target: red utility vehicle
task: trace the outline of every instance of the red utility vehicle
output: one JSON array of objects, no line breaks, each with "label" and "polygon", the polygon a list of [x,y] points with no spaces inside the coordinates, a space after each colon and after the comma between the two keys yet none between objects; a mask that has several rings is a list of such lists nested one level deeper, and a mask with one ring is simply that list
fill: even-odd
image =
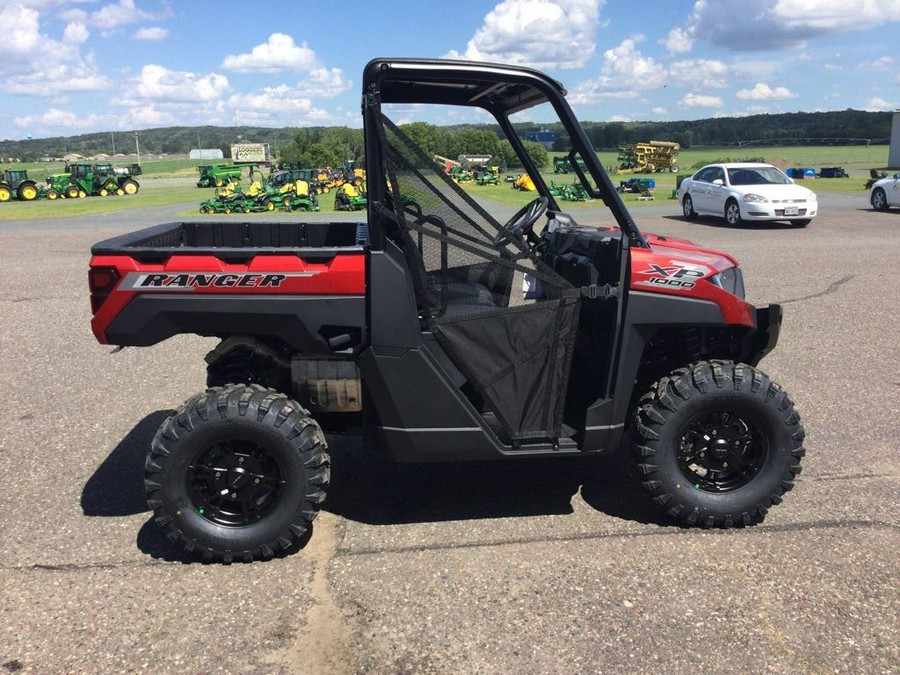
[{"label": "red utility vehicle", "polygon": [[[655,503],[674,521],[712,528],[758,523],[794,484],[803,452],[804,432],[790,397],[755,366],[776,344],[782,316],[780,306],[755,307],[745,301],[742,273],[733,257],[679,240],[640,233],[565,100],[562,85],[536,71],[509,66],[433,60],[377,59],[365,68],[362,93],[368,179],[368,202],[365,222],[258,222],[216,221],[170,223],[95,244],[89,277],[95,334],[102,344],[151,346],[181,332],[221,338],[208,357],[208,388],[190,399],[160,427],[148,454],[145,479],[147,496],[158,523],[192,552],[224,562],[262,558],[296,548],[324,500],[330,473],[322,427],[363,427],[378,447],[401,461],[446,461],[575,456],[613,452],[629,434],[635,470]],[[454,183],[392,116],[407,116],[411,105],[479,108],[493,116],[540,194],[502,225],[470,192]],[[553,114],[571,143],[567,157],[585,191],[606,205],[609,215],[602,227],[582,225],[558,206],[518,134],[512,116],[531,107],[533,119]]]}]

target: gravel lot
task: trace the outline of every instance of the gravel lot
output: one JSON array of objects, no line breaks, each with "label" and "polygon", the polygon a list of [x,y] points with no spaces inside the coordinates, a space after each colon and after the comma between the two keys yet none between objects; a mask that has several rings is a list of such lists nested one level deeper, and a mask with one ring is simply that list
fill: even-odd
[{"label": "gravel lot", "polygon": [[[151,437],[169,411],[204,386],[204,355],[215,341],[189,336],[112,355],[90,334],[86,271],[92,242],[141,226],[175,219],[184,205],[85,219],[0,223],[0,376],[12,407],[0,445],[0,672],[385,673],[816,672],[888,673],[900,671],[900,533],[890,514],[899,512],[900,318],[891,280],[900,270],[900,211],[873,213],[860,195],[821,195],[822,215],[805,230],[768,226],[728,229],[715,220],[683,221],[677,202],[665,200],[634,210],[642,229],[684,237],[733,254],[741,261],[751,302],[784,304],[786,317],[778,348],[761,364],[796,400],[807,431],[807,453],[798,485],[759,527],[727,532],[680,529],[658,518],[618,458],[511,464],[399,467],[380,462],[355,439],[330,438],[334,470],[329,499],[309,545],[294,556],[250,565],[203,565],[183,556],[150,520],[142,492],[143,457]],[[601,212],[578,211],[582,223]]]}]

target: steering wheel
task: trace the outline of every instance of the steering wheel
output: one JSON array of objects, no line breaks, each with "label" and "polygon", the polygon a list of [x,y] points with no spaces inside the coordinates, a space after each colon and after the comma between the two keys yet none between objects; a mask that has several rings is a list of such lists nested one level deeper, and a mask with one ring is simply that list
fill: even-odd
[{"label": "steering wheel", "polygon": [[502,226],[491,242],[496,247],[505,246],[514,239],[525,241],[527,236],[531,233],[536,222],[547,210],[549,205],[549,199],[544,196],[540,196],[521,208]]}]

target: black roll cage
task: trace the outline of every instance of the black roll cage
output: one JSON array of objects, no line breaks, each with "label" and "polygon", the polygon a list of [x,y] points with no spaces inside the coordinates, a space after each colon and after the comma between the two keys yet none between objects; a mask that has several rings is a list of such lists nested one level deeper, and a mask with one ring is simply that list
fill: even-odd
[{"label": "black roll cage", "polygon": [[[370,174],[384,165],[376,124],[382,104],[435,104],[483,108],[495,118],[542,195],[549,198],[552,210],[559,211],[557,204],[515,131],[509,118],[513,114],[546,102],[551,104],[571,139],[572,147],[568,155],[580,181],[593,197],[603,200],[632,247],[648,248],[648,244],[630,215],[565,98],[566,92],[560,83],[533,69],[508,65],[433,59],[402,59],[381,58],[370,61],[364,71],[362,101],[367,163]],[[374,180],[368,184],[368,209],[371,243],[374,250],[384,250],[384,230],[381,220],[381,208],[388,198],[384,181]],[[577,156],[584,161],[587,173],[574,161]]]}]

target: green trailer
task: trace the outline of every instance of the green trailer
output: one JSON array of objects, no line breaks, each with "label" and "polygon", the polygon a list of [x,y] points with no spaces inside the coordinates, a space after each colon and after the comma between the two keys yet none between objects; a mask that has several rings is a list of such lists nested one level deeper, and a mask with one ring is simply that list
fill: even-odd
[{"label": "green trailer", "polygon": [[241,181],[243,167],[238,165],[228,164],[216,165],[198,165],[199,179],[197,183],[197,188],[221,187],[229,183]]}]

